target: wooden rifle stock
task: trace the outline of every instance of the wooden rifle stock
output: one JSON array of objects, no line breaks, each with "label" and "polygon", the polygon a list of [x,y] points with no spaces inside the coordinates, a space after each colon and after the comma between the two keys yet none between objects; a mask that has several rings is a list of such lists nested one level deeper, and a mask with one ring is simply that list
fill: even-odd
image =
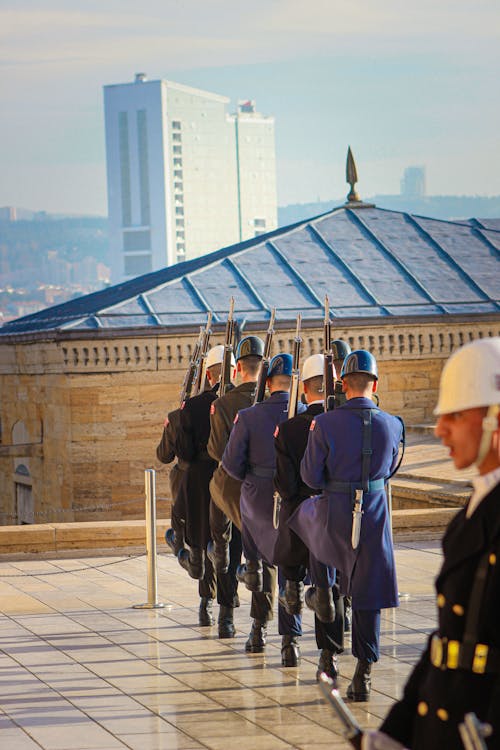
[{"label": "wooden rifle stock", "polygon": [[270,355],[272,343],[272,339],[274,334],[275,308],[272,309],[264,346],[264,354],[262,359],[256,386],[254,401],[254,404],[262,402],[264,399],[266,384],[269,370],[270,360],[271,359]]},{"label": "wooden rifle stock", "polygon": [[290,389],[288,412],[288,419],[293,418],[297,412],[298,395],[300,376],[300,353],[302,340],[300,335],[301,321],[301,316],[300,312],[297,316],[296,333],[294,341],[293,362],[293,368]]},{"label": "wooden rifle stock", "polygon": [[198,360],[200,356],[204,330],[202,325],[200,327],[199,335],[192,354],[184,379],[181,390],[180,401],[180,405],[190,398],[196,373]]},{"label": "wooden rifle stock", "polygon": [[333,354],[331,344],[331,326],[329,304],[329,300],[327,295],[325,295],[324,339],[324,380],[323,384],[324,394],[324,410],[328,411],[334,408],[334,390],[335,386],[333,374]]},{"label": "wooden rifle stock", "polygon": [[225,333],[225,338],[223,359],[221,373],[219,396],[223,396],[227,391],[231,383],[231,361],[233,352],[234,320],[234,298],[231,297]]},{"label": "wooden rifle stock", "polygon": [[208,311],[207,322],[203,334],[199,358],[198,359],[196,373],[192,395],[195,396],[202,390],[205,377],[205,361],[209,347],[211,332],[212,312]]}]

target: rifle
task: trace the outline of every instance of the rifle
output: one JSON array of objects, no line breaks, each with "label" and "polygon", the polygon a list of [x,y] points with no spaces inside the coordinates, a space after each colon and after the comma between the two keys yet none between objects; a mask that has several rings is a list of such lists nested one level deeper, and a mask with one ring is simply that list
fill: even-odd
[{"label": "rifle", "polygon": [[264,353],[259,370],[254,399],[254,404],[262,402],[264,398],[267,378],[269,370],[271,348],[274,331],[274,325],[276,309],[272,307],[270,319],[264,346]]},{"label": "rifle", "polygon": [[195,396],[202,390],[205,378],[205,363],[210,341],[211,331],[212,312],[208,311],[207,320],[205,328],[203,332],[202,340],[197,364],[196,373],[194,381],[194,386],[192,391],[192,395]]},{"label": "rifle", "polygon": [[231,362],[233,351],[233,339],[235,322],[233,318],[234,312],[234,297],[231,297],[230,304],[226,326],[225,335],[224,350],[220,381],[219,396],[223,396],[227,391],[231,383]]},{"label": "rifle", "polygon": [[341,697],[338,690],[334,686],[333,680],[328,675],[323,672],[319,676],[318,684],[324,696],[333,708],[343,724],[344,729],[343,733],[345,737],[355,749],[361,750],[361,743],[363,732],[360,726]]},{"label": "rifle", "polygon": [[181,391],[180,400],[180,405],[190,398],[196,373],[198,360],[200,356],[202,342],[204,329],[201,325],[200,328],[199,335],[192,354],[184,379]]},{"label": "rifle", "polygon": [[295,416],[297,411],[298,393],[300,377],[300,352],[302,340],[300,336],[301,318],[300,312],[297,316],[296,334],[294,339],[293,362],[293,366],[288,409],[288,417],[289,419]]},{"label": "rifle", "polygon": [[324,380],[323,384],[324,396],[324,410],[329,411],[333,409],[335,405],[334,393],[335,389],[335,385],[333,377],[333,353],[331,343],[331,326],[329,306],[329,300],[327,295],[325,295],[324,338]]}]

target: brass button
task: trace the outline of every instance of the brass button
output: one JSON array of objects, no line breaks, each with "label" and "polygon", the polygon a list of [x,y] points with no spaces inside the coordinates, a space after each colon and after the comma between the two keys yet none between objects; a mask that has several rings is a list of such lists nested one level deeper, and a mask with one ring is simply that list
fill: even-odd
[{"label": "brass button", "polygon": [[423,716],[427,715],[429,708],[428,710],[428,705],[425,701],[420,701],[417,707],[417,711],[419,715],[423,717]]},{"label": "brass button", "polygon": [[444,595],[440,593],[437,597],[437,606],[440,608],[444,607],[446,600]]},{"label": "brass button", "polygon": [[463,616],[465,611],[463,606],[458,604],[454,604],[452,608],[453,612],[458,616]]},{"label": "brass button", "polygon": [[443,721],[447,721],[449,719],[449,715],[447,711],[443,708],[439,708],[436,713],[439,719]]},{"label": "brass button", "polygon": [[495,565],[496,563],[496,556],[493,552],[489,557],[489,564],[491,565]]}]

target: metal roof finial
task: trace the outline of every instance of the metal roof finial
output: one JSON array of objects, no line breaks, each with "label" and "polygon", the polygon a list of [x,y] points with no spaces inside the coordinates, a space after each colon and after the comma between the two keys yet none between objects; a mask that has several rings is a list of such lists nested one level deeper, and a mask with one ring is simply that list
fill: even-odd
[{"label": "metal roof finial", "polygon": [[355,189],[355,185],[358,181],[357,171],[353,155],[350,146],[348,148],[346,166],[346,182],[350,185],[351,189],[347,197],[347,201],[350,203],[355,202],[361,202],[359,195]]}]

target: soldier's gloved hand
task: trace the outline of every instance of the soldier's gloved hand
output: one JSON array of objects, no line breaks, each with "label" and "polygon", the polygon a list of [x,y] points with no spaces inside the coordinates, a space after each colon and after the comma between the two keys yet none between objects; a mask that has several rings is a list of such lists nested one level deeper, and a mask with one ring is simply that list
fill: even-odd
[{"label": "soldier's gloved hand", "polygon": [[400,743],[384,733],[377,731],[369,731],[363,733],[361,745],[361,750],[405,750],[404,746]]}]

